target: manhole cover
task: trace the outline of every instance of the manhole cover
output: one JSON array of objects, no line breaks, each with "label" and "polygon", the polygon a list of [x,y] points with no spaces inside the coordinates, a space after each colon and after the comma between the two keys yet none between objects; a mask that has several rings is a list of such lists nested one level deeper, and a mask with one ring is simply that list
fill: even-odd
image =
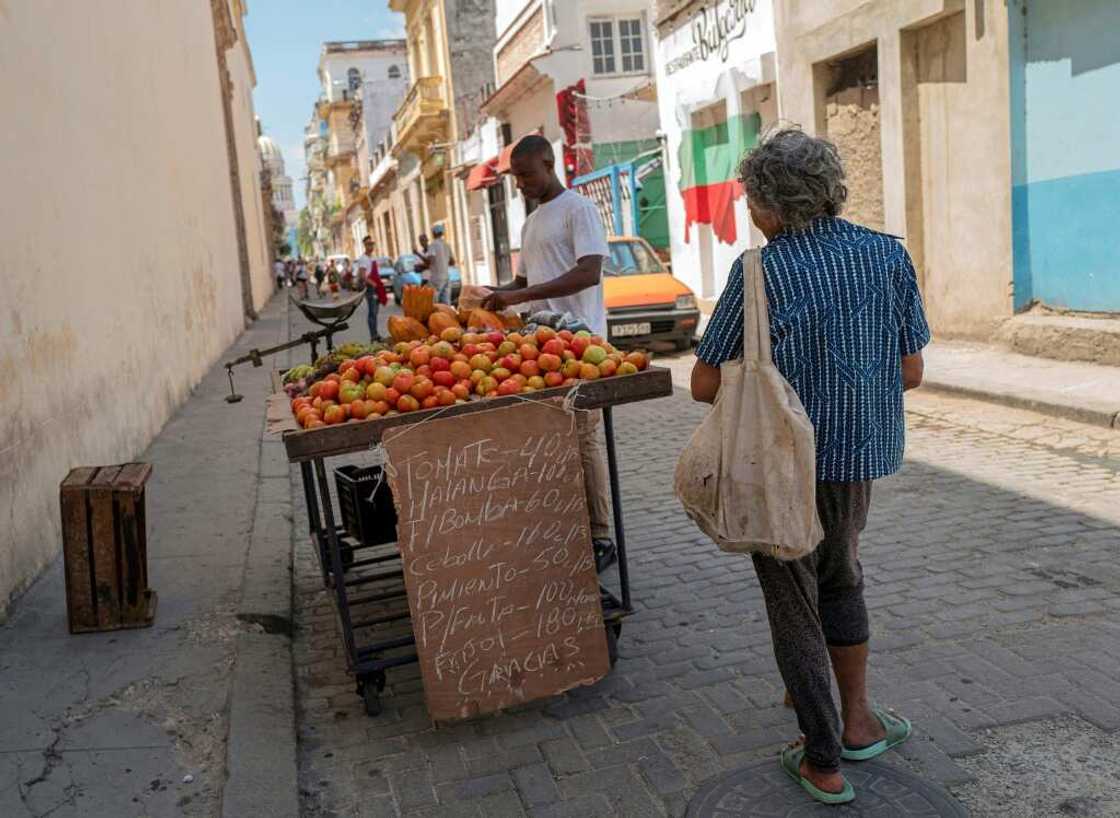
[{"label": "manhole cover", "polygon": [[877,762],[865,762],[858,765],[844,765],[843,772],[856,790],[856,800],[841,807],[824,805],[813,800],[780,769],[776,759],[767,759],[728,773],[705,784],[690,802],[685,818],[806,818],[810,816],[896,818],[965,818],[968,814],[964,807],[937,788],[906,771]]}]

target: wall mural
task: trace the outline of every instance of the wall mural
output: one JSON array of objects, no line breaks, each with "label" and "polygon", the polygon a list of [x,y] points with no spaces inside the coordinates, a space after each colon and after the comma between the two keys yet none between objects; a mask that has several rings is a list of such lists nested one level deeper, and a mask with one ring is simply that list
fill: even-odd
[{"label": "wall mural", "polygon": [[736,176],[737,165],[744,153],[758,144],[762,118],[757,112],[746,115],[740,115],[704,128],[691,129],[683,131],[678,156],[681,173],[679,186],[685,206],[685,242],[690,242],[690,229],[693,224],[710,224],[719,241],[732,245],[737,239],[734,203],[744,192]]}]

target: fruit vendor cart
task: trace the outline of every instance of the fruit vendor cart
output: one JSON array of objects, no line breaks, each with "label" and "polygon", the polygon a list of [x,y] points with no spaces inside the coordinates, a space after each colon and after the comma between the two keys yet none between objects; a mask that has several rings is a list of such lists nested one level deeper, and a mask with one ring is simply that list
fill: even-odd
[{"label": "fruit vendor cart", "polygon": [[[396,544],[396,516],[382,467],[376,464],[347,465],[335,470],[334,497],[325,461],[377,449],[385,433],[432,418],[461,418],[468,424],[470,414],[514,405],[519,401],[552,401],[565,398],[574,409],[602,409],[618,571],[618,593],[598,584],[608,651],[613,665],[623,617],[633,612],[612,408],[617,405],[667,396],[673,391],[668,369],[652,367],[628,376],[582,382],[576,388],[562,387],[541,390],[532,394],[477,400],[431,410],[387,415],[380,418],[304,430],[291,429],[281,432],[288,459],[300,468],[308,515],[311,543],[317,555],[325,586],[330,589],[336,607],[349,666],[368,715],[378,715],[388,670],[418,661],[401,556]],[[288,397],[279,391],[269,399],[270,418],[287,412]]]}]

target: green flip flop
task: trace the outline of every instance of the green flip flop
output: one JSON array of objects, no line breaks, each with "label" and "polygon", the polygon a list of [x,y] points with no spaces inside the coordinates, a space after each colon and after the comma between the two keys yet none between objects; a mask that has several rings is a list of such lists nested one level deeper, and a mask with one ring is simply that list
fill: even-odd
[{"label": "green flip flop", "polygon": [[802,747],[792,746],[784,749],[780,756],[780,764],[785,773],[797,783],[814,799],[822,803],[830,805],[837,805],[851,802],[855,797],[855,793],[851,783],[844,779],[844,787],[841,792],[835,793],[828,792],[820,789],[800,774],[800,766],[805,752]]},{"label": "green flip flop", "polygon": [[903,742],[910,737],[913,728],[910,721],[882,708],[872,708],[873,713],[883,726],[887,735],[882,739],[869,745],[857,748],[843,747],[841,754],[842,760],[853,761],[864,761],[872,759]]}]

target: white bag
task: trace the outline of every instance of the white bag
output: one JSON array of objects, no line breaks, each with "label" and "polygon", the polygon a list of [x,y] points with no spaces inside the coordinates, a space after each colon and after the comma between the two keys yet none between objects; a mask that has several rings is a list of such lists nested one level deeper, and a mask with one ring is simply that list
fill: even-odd
[{"label": "white bag", "polygon": [[691,519],[723,550],[733,552],[756,552],[786,560],[798,559],[812,552],[824,537],[816,508],[815,431],[795,391],[772,363],[767,305],[760,251],[748,249],[743,256],[744,322],[744,357],[721,365],[721,386],[712,407],[683,450],[675,471],[675,492]]}]

